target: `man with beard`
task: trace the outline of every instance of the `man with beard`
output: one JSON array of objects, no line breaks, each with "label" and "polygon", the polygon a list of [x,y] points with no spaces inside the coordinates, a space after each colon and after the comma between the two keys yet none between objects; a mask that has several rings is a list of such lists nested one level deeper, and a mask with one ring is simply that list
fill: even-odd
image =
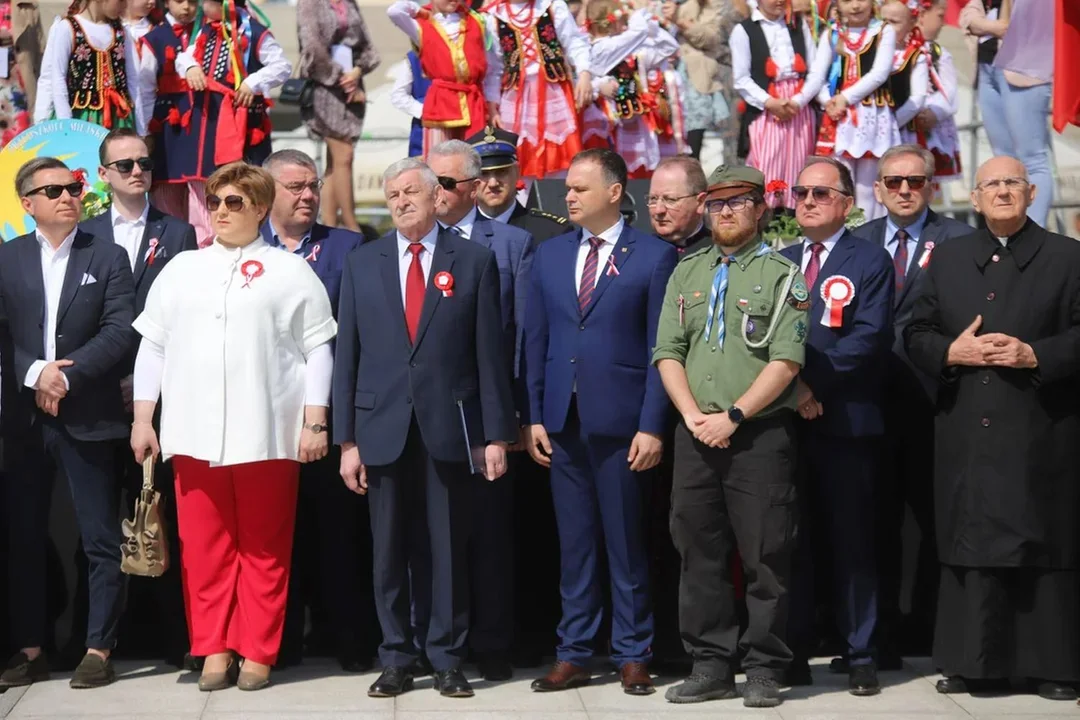
[{"label": "man with beard", "polygon": [[685,156],[676,156],[662,160],[653,173],[646,202],[653,228],[658,237],[674,245],[680,254],[689,254],[713,244],[711,230],[704,220],[704,204],[707,184],[705,175],[699,161]]},{"label": "man with beard", "polygon": [[[653,356],[666,390],[682,417],[675,436],[675,467],[671,517],[671,533],[682,560],[678,619],[685,645],[695,664],[688,680],[666,691],[669,702],[686,703],[736,697],[734,677],[741,657],[747,676],[743,705],[769,708],[780,703],[779,682],[793,657],[784,640],[788,581],[798,518],[794,477],[796,378],[803,363],[809,301],[807,287],[797,265],[771,250],[762,240],[758,228],[765,211],[763,174],[754,168],[720,166],[709,178],[705,207],[712,227],[713,245],[683,258],[668,283]],[[741,639],[730,562],[737,544],[746,571],[749,624]]]},{"label": "man with beard", "polygon": [[527,209],[517,199],[520,171],[517,156],[518,135],[508,131],[489,127],[465,140],[477,150],[482,160],[481,186],[477,196],[477,204],[482,215],[487,218],[512,225],[530,233],[537,243],[568,232],[573,229],[565,218],[534,208]]},{"label": "man with beard", "polygon": [[1025,216],[1036,193],[1020,160],[999,156],[978,169],[972,203],[986,220],[986,228],[935,248],[912,322],[905,332],[905,346],[915,366],[938,380],[934,487],[938,554],[942,565],[933,658],[945,677],[936,684],[940,693],[979,692],[1005,685],[1009,678],[1029,678],[1041,697],[1056,700],[1075,699],[1074,684],[1080,680],[1080,604],[1077,470],[1080,453],[1080,244],[1042,228]]}]

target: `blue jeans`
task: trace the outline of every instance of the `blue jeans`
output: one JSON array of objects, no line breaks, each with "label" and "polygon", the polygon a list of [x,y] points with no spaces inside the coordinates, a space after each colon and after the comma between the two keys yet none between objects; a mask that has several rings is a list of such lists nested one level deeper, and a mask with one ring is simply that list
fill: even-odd
[{"label": "blue jeans", "polygon": [[1013,142],[1006,119],[1005,110],[1005,102],[1001,85],[1006,84],[993,65],[980,63],[978,67],[978,102],[981,117],[988,141],[995,156],[1005,155],[1014,156]]}]

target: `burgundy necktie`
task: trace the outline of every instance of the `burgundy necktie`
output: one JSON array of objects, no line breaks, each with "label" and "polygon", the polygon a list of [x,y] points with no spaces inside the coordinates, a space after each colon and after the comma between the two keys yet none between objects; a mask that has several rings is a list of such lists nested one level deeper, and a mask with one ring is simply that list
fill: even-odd
[{"label": "burgundy necktie", "polygon": [[893,257],[895,273],[895,284],[896,292],[899,293],[903,288],[905,282],[908,263],[908,258],[907,245],[908,235],[904,229],[899,229],[894,236],[897,243],[897,247]]},{"label": "burgundy necktie", "polygon": [[590,302],[596,282],[596,274],[598,265],[599,249],[604,241],[599,238],[594,237],[589,239],[590,247],[586,259],[578,292],[579,308],[580,312],[584,313]]},{"label": "burgundy necktie", "polygon": [[820,253],[824,250],[824,246],[820,243],[811,243],[808,248],[811,253],[811,257],[808,263],[807,268],[804,274],[808,288],[813,288],[820,272]]},{"label": "burgundy necktie", "polygon": [[413,255],[406,279],[405,308],[405,316],[410,342],[415,344],[425,293],[425,281],[420,256],[424,250],[423,243],[409,243],[408,249]]}]

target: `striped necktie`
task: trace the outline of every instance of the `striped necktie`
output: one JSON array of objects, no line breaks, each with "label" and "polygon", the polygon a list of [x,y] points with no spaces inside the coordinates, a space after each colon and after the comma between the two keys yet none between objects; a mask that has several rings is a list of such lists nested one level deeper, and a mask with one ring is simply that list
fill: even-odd
[{"label": "striped necktie", "polygon": [[721,259],[720,264],[715,272],[709,298],[704,336],[704,340],[708,343],[715,321],[717,345],[722,350],[725,336],[725,327],[724,312],[726,293],[728,285],[729,266],[731,261],[730,256],[726,256]]},{"label": "striped necktie", "polygon": [[605,241],[597,237],[593,237],[589,239],[590,246],[583,270],[578,294],[579,310],[583,314],[589,305],[596,283],[596,274],[598,266],[599,249]]},{"label": "striped necktie", "polygon": [[895,285],[896,292],[899,293],[903,289],[905,282],[908,263],[908,259],[907,242],[909,237],[907,232],[903,229],[899,229],[894,236],[897,246],[894,255]]}]

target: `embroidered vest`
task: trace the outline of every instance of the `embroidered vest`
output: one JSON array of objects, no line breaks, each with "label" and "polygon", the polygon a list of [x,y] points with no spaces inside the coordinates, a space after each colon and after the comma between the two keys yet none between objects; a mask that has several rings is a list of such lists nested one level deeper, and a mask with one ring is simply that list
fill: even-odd
[{"label": "embroidered vest", "polygon": [[[568,81],[570,76],[566,63],[563,49],[558,39],[550,8],[541,15],[532,29],[533,40],[538,50],[544,78],[549,82],[558,83]],[[524,40],[520,32],[513,26],[497,17],[498,37],[504,60],[504,70],[502,80],[502,91],[517,87],[524,78],[527,61],[524,50]]]},{"label": "embroidered vest", "polygon": [[889,105],[894,108],[902,107],[908,100],[911,94],[911,78],[917,59],[921,54],[921,50],[909,53],[904,59],[902,65],[891,73],[887,86],[889,97]]},{"label": "embroidered vest", "polygon": [[73,49],[69,60],[66,82],[72,110],[103,110],[107,101],[117,104],[117,96],[108,97],[114,92],[134,111],[128,87],[125,59],[125,33],[119,19],[110,23],[113,29],[113,41],[107,50],[98,50],[91,45],[80,22],[70,15],[67,19],[73,34]]},{"label": "embroidered vest", "polygon": [[[856,70],[855,77],[860,78],[869,72],[873,66],[877,51],[880,44],[881,33],[877,32],[871,42],[864,47],[854,59],[848,52],[843,51],[838,47],[837,51],[840,55],[840,75],[841,79],[848,77],[850,63],[856,62]],[[879,87],[879,88],[862,100],[863,105],[893,106],[888,80]],[[847,85],[842,82],[840,89],[844,89]],[[842,41],[838,44],[842,46]]]},{"label": "embroidered vest", "polygon": [[[762,88],[768,89],[774,78],[776,65],[770,64],[771,53],[766,36],[758,22],[748,19],[740,23],[748,37],[751,57],[750,75],[752,80]],[[764,111],[747,103],[740,119],[740,129],[737,153],[740,158],[748,157],[750,150],[749,127]],[[805,78],[807,71],[805,59],[806,55],[805,39],[799,25],[788,25],[789,36],[795,55],[794,69],[801,77]],[[770,68],[774,72],[770,76]]]},{"label": "embroidered vest", "polygon": [[622,61],[609,73],[616,81],[618,85],[614,98],[610,101],[616,119],[625,120],[645,114],[648,110],[642,100],[642,87],[636,58],[631,57]]}]

